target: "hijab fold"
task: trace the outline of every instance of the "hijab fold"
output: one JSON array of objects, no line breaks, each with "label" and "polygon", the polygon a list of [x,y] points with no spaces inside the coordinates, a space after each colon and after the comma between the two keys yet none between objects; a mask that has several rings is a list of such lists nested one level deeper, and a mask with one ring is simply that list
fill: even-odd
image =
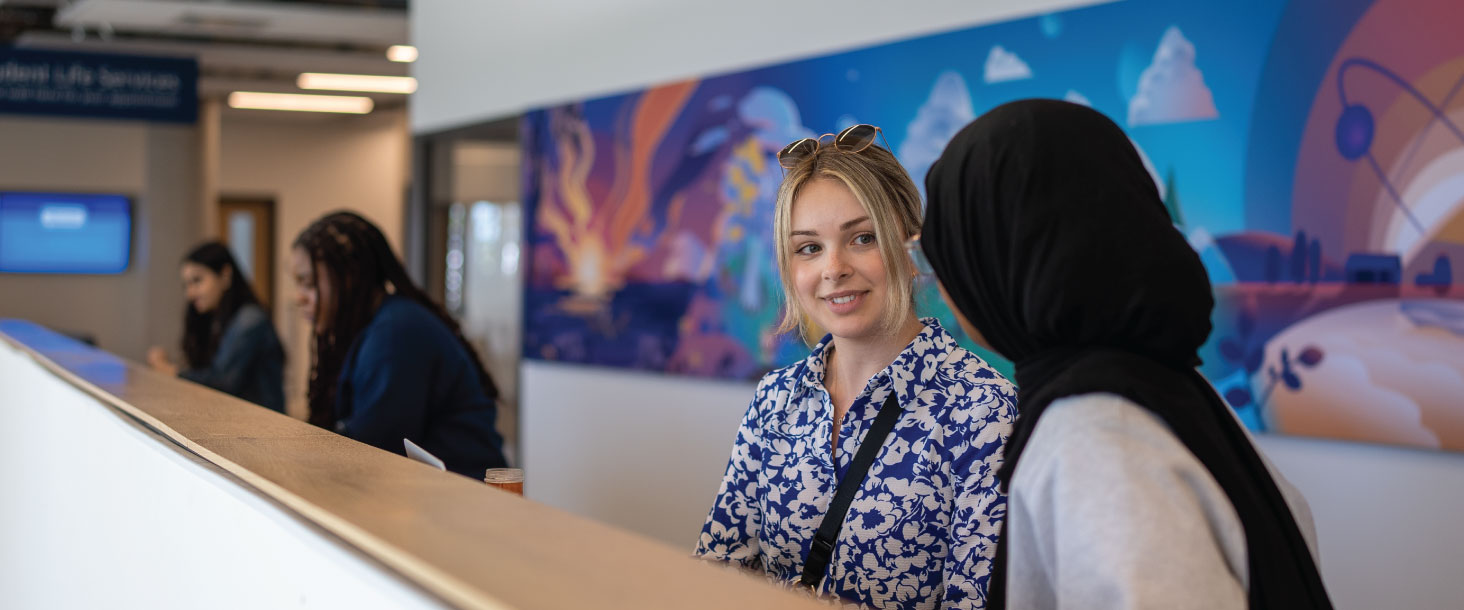
[{"label": "hijab fold", "polygon": [[[1279,488],[1243,429],[1210,385],[1197,373],[1198,350],[1210,333],[1211,288],[1199,257],[1173,225],[1150,173],[1120,127],[1090,107],[1054,100],[1026,100],[999,106],[958,132],[927,176],[928,205],[920,243],[954,305],[996,351],[1015,362],[1019,412],[998,478],[1009,487],[1027,442],[1048,405],[1061,398],[1092,393],[1116,393],[1158,416],[1212,475],[1235,508],[1246,534],[1250,608],[1331,608],[1312,555]],[[988,608],[1005,608],[1006,523],[989,585]]]}]

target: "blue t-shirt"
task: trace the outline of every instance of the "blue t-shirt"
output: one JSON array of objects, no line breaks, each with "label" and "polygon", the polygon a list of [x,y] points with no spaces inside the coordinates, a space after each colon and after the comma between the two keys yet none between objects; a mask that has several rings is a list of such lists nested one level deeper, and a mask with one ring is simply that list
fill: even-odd
[{"label": "blue t-shirt", "polygon": [[501,450],[503,440],[495,428],[496,414],[495,398],[486,393],[472,358],[448,326],[424,306],[404,297],[387,296],[370,322],[356,338],[342,366],[336,400],[337,430],[346,436],[404,456],[404,437],[445,461],[448,470],[481,479],[485,469],[506,466]]}]

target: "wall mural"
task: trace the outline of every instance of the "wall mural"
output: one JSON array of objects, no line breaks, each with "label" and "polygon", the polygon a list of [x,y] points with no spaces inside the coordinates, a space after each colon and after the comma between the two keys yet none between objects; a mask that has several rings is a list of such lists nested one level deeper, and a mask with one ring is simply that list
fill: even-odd
[{"label": "wall mural", "polygon": [[[1452,0],[1170,2],[1128,0],[538,110],[524,119],[525,201],[530,211],[524,350],[528,358],[747,380],[808,354],[800,337],[773,335],[781,301],[771,234],[773,202],[781,171],[773,156],[785,143],[859,123],[878,124],[918,184],[951,135],[977,115],[1006,101],[1052,96],[1090,105],[1123,124],[1149,166],[1173,218],[1206,264],[1216,291],[1215,331],[1202,352],[1204,372],[1252,429],[1464,451],[1464,291],[1452,266],[1464,263],[1464,42],[1464,5]],[[924,314],[951,318],[928,286],[920,298]]]}]

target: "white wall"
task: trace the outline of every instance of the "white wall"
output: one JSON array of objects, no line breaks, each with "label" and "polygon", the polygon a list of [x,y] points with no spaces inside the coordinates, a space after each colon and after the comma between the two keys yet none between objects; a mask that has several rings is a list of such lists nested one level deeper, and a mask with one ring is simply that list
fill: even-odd
[{"label": "white wall", "polygon": [[28,319],[60,331],[93,336],[103,349],[140,361],[151,344],[176,345],[181,335],[182,293],[175,266],[196,238],[198,222],[198,141],[195,127],[151,123],[14,116],[0,116],[0,190],[70,191],[120,193],[132,197],[134,217],[130,268],[118,275],[0,274],[0,316]]},{"label": "white wall", "polygon": [[170,442],[148,433],[48,371],[6,343],[0,341],[0,487],[6,491],[0,506],[0,608],[441,608],[440,604],[338,541],[241,485],[237,480],[175,448]]},{"label": "white wall", "polygon": [[525,360],[522,371],[521,428],[527,497],[610,524],[639,532],[690,552],[720,482],[739,423],[754,393],[755,384],[719,381]]},{"label": "white wall", "polygon": [[1280,471],[1308,498],[1316,524],[1323,576],[1338,610],[1458,608],[1464,597],[1464,530],[1459,524],[1464,512],[1464,455],[1459,454],[1305,438],[1259,435],[1256,441]]},{"label": "white wall", "polygon": [[275,200],[275,271],[273,316],[287,352],[286,391],[289,413],[303,418],[306,410],[304,401],[309,362],[309,328],[293,308],[294,289],[289,265],[291,244],[300,231],[327,212],[348,208],[375,222],[400,254],[406,190],[409,172],[409,143],[404,111],[381,111],[362,117],[333,117],[285,120],[277,116],[227,112],[223,117],[220,140],[218,188],[221,195],[261,196]]},{"label": "white wall", "polygon": [[421,55],[411,70],[420,83],[410,111],[413,133],[424,133],[519,113],[527,108],[603,95],[679,79],[733,71],[931,33],[1102,2],[1096,0],[927,0],[917,4],[879,0],[812,1],[746,0],[727,2],[689,2],[678,0],[557,0],[553,2],[483,2],[475,0],[441,0],[410,3],[412,38]]}]

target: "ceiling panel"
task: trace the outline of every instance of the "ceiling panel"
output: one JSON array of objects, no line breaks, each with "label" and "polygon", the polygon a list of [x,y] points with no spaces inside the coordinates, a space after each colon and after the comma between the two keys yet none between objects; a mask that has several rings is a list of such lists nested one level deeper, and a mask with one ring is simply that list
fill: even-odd
[{"label": "ceiling panel", "polygon": [[300,72],[324,72],[405,76],[409,74],[410,64],[387,61],[383,51],[337,51],[315,48],[286,48],[230,43],[135,39],[115,39],[108,41],[92,36],[76,42],[68,33],[34,32],[23,33],[15,42],[22,47],[109,53],[196,57],[200,63],[200,69],[207,74],[276,73],[293,77]]},{"label": "ceiling panel", "polygon": [[[200,68],[199,93],[203,98],[220,99],[237,90],[348,95],[355,93],[301,91],[294,82],[302,71],[393,76],[408,76],[411,64],[387,61],[384,50],[390,45],[406,43],[408,32],[405,0],[201,1],[163,0],[79,0],[69,3],[50,0],[0,0],[0,11],[45,10],[45,23],[21,23],[11,35],[17,47],[90,52],[197,58]],[[406,95],[368,94],[380,109],[400,108],[406,104]],[[19,9],[39,4],[59,7],[52,22],[50,8]],[[251,113],[261,111],[225,111]]]},{"label": "ceiling panel", "polygon": [[108,28],[121,32],[147,32],[181,36],[323,41],[384,46],[406,43],[408,36],[406,12],[397,10],[377,10],[314,4],[288,3],[196,2],[173,0],[79,0],[57,12],[56,25],[62,27]]}]

